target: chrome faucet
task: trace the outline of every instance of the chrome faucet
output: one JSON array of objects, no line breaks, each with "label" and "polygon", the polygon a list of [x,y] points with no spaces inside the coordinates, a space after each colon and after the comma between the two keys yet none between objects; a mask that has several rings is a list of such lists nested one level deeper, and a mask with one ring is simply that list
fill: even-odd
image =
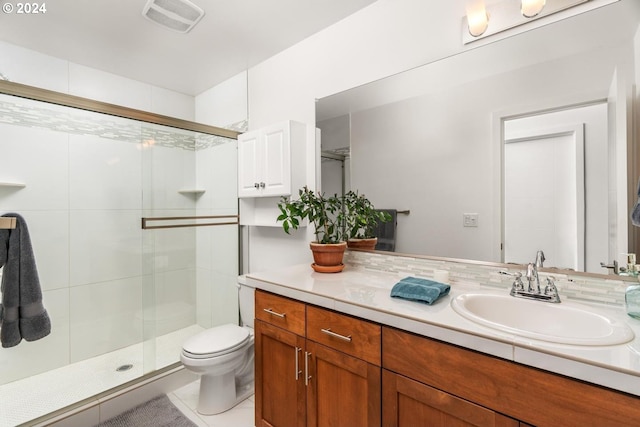
[{"label": "chrome faucet", "polygon": [[[539,294],[541,289],[540,284],[538,272],[537,262],[535,263],[528,263],[526,277],[528,281],[528,287],[527,291],[530,293],[536,292],[535,293]],[[535,288],[534,284],[535,282]]]},{"label": "chrome faucet", "polygon": [[528,281],[528,286],[526,290],[522,279],[522,272],[511,273],[504,271],[498,272],[501,274],[513,276],[515,277],[510,293],[511,296],[537,300],[548,302],[557,303],[561,302],[555,282],[555,278],[551,276],[546,277],[546,285],[542,292],[537,268],[541,267],[544,260],[544,255],[542,251],[538,251],[535,263],[529,263],[527,267],[526,277]]}]

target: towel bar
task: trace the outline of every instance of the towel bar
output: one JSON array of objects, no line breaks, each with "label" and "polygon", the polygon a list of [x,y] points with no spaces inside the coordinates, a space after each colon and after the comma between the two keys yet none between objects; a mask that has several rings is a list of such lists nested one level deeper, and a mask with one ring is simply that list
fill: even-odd
[{"label": "towel bar", "polygon": [[[142,229],[152,229],[177,228],[207,226],[232,225],[238,224],[238,215],[220,215],[216,216],[202,216],[180,217],[144,217],[141,219]],[[148,224],[149,222],[156,221],[170,222],[175,221],[203,220],[206,219],[214,220],[213,222],[199,223],[186,223],[168,225],[166,224],[153,226]],[[217,221],[221,219],[232,219],[232,221]]]},{"label": "towel bar", "polygon": [[16,227],[16,218],[14,217],[0,217],[0,229],[15,229]]}]

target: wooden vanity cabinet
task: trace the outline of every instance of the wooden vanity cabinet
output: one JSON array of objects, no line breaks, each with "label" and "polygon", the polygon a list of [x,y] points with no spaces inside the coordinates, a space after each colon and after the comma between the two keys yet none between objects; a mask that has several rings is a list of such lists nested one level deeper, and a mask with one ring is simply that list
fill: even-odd
[{"label": "wooden vanity cabinet", "polygon": [[[376,324],[257,290],[255,334],[256,338],[256,426],[271,426],[275,427],[302,426],[314,427],[329,426],[369,427],[381,424],[381,326]],[[301,308],[299,304],[303,305],[305,315],[304,330],[299,328]]]},{"label": "wooden vanity cabinet", "polygon": [[491,410],[406,377],[383,369],[383,426],[388,427],[452,427],[461,426],[508,427],[522,427],[518,421]]},{"label": "wooden vanity cabinet", "polygon": [[[383,327],[383,425],[390,426],[402,425],[399,420],[411,419],[410,425],[464,425],[501,426],[514,425],[507,417],[519,420],[520,426],[589,426],[600,427],[640,426],[640,399],[630,395],[547,372],[388,327]],[[483,411],[496,412],[495,421],[489,413],[488,419],[478,424],[456,424],[448,421],[443,424],[419,423],[416,414],[418,410],[423,417],[431,417],[431,407],[448,414],[454,412],[471,414],[479,419]],[[418,400],[410,406],[403,401]]]},{"label": "wooden vanity cabinet", "polygon": [[288,427],[361,426],[410,427],[419,426],[439,427],[476,426],[486,427],[577,426],[611,427],[640,426],[640,398],[438,341],[265,292],[256,289],[256,319],[255,328],[256,346],[256,426]]}]

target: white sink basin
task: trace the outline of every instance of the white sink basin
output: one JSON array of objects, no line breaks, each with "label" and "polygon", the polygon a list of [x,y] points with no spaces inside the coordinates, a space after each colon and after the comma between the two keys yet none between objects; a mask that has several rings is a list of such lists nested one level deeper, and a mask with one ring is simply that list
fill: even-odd
[{"label": "white sink basin", "polygon": [[555,304],[546,302],[528,300],[505,295],[481,294],[467,293],[454,298],[451,303],[453,309],[462,316],[478,324],[516,335],[549,342],[574,345],[591,346],[614,345],[625,343],[634,339],[634,333],[627,325],[586,308],[566,303]]}]

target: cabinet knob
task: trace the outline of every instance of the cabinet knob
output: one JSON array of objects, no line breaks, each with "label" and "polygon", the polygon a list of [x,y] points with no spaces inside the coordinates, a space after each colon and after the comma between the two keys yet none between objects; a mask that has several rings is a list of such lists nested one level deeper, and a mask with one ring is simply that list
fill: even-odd
[{"label": "cabinet knob", "polygon": [[260,184],[256,182],[255,184],[254,182],[254,188],[258,189],[260,188]]},{"label": "cabinet knob", "polygon": [[260,182],[259,186],[264,189],[266,185],[264,182]]}]

